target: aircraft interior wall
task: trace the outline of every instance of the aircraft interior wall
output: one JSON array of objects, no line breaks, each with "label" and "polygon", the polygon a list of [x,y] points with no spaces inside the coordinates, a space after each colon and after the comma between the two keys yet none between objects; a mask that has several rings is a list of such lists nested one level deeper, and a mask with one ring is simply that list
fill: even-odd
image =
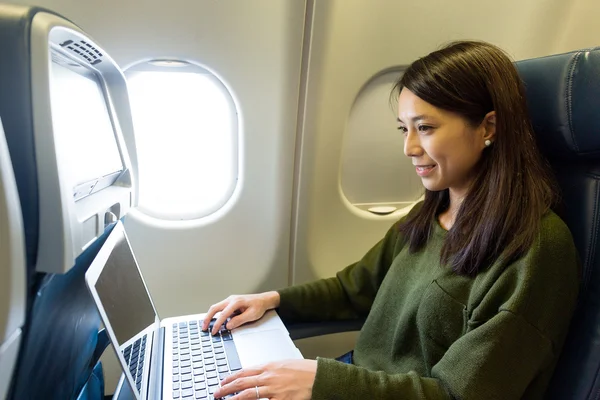
[{"label": "aircraft interior wall", "polygon": [[[202,219],[184,221],[161,220],[134,209],[126,218],[125,226],[159,314],[163,317],[202,312],[211,304],[232,293],[258,292],[329,276],[362,256],[419,196],[406,176],[397,177],[384,169],[402,162],[404,174],[415,174],[406,164],[396,127],[393,105],[389,106],[386,88],[406,65],[452,39],[482,39],[506,49],[516,60],[599,45],[600,27],[593,18],[600,13],[600,3],[594,0],[510,0],[494,2],[425,0],[420,2],[389,0],[202,0],[198,1],[105,0],[101,1],[39,0],[35,4],[59,12],[83,28],[106,49],[123,69],[141,61],[166,58],[197,62],[219,78],[234,98],[238,115],[238,174],[234,193],[220,210]],[[344,334],[299,341],[298,345],[306,357],[339,355],[352,346],[356,334]],[[112,352],[104,355],[107,394],[113,391],[120,372]],[[394,204],[399,210],[387,215],[376,215],[366,210],[369,205]],[[165,161],[164,154],[152,154],[158,164]],[[382,193],[383,198],[369,197],[369,193]],[[383,107],[368,107],[374,100]],[[32,5],[31,0],[12,2]],[[378,137],[375,144],[368,142],[372,136]]]}]

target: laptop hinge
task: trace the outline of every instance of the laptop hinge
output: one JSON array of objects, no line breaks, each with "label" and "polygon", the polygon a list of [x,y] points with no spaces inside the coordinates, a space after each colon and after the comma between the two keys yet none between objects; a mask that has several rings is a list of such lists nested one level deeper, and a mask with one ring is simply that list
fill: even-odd
[{"label": "laptop hinge", "polygon": [[157,343],[152,349],[157,353],[152,355],[151,360],[150,371],[152,371],[152,378],[149,384],[148,399],[162,399],[163,397],[164,350],[165,332],[165,328],[162,327],[158,330],[156,339]]}]

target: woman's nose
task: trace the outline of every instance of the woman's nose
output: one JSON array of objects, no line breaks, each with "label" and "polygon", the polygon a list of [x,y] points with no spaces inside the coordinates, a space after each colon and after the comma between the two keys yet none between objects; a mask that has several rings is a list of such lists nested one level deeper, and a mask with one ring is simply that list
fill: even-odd
[{"label": "woman's nose", "polygon": [[418,157],[423,154],[423,150],[420,144],[420,141],[418,135],[410,130],[405,134],[404,145],[404,154],[409,157]]}]

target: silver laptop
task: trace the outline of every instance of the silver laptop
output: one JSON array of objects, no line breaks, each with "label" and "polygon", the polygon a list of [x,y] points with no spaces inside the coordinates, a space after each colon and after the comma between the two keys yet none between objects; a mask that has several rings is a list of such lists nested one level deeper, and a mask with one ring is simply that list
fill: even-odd
[{"label": "silver laptop", "polygon": [[86,282],[96,304],[124,372],[135,395],[138,400],[155,399],[194,399],[211,400],[222,379],[229,374],[241,369],[281,359],[298,359],[303,357],[291,340],[285,326],[274,311],[269,311],[261,320],[230,331],[222,326],[218,335],[213,336],[208,332],[202,332],[201,327],[205,314],[160,319],[150,296],[121,222],[119,220],[86,273]]}]

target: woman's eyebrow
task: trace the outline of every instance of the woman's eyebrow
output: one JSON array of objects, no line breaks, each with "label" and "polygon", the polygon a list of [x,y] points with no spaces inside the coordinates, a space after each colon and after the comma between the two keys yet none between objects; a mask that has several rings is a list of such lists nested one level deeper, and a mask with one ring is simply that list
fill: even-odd
[{"label": "woman's eyebrow", "polygon": [[[425,119],[430,118],[432,118],[431,117],[424,114],[420,115],[418,115],[411,118],[410,120],[413,122],[414,122]],[[397,116],[397,121],[401,123],[405,123],[398,117]]]}]

